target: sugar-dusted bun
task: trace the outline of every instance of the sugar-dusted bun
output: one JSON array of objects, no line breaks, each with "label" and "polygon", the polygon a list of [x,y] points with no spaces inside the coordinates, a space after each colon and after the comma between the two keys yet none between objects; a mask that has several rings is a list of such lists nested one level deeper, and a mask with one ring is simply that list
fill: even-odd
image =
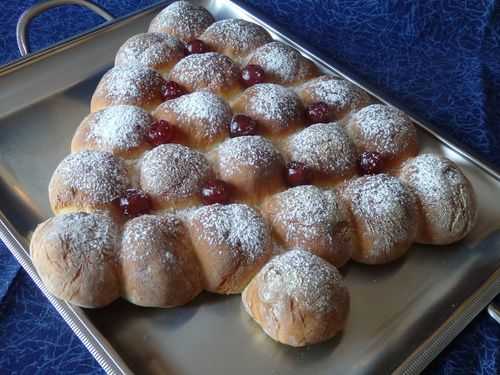
[{"label": "sugar-dusted bun", "polygon": [[418,153],[418,149],[417,136],[415,127],[409,118],[402,112],[392,107],[382,104],[372,104],[360,110],[351,117],[346,125],[346,130],[356,146],[359,153],[364,152],[376,152],[380,154],[384,160],[384,166],[388,168],[394,167],[398,165],[407,158],[414,156]]},{"label": "sugar-dusted bun", "polygon": [[215,52],[210,52],[199,54],[192,54],[181,60],[170,72],[169,78],[182,86],[189,91],[209,90],[222,97],[229,98],[241,90],[239,78],[239,69],[233,61],[228,57]]},{"label": "sugar-dusted bun", "polygon": [[51,218],[37,226],[31,240],[30,250],[34,265],[37,271],[48,290],[57,297],[79,306],[88,307],[99,307],[107,305],[119,297],[120,293],[118,254],[119,231],[111,218],[102,214],[77,212],[61,215]]},{"label": "sugar-dusted bun", "polygon": [[54,172],[49,184],[49,198],[52,210],[56,214],[67,212],[104,210],[114,213],[118,212],[113,200],[123,195],[130,183],[127,170],[122,161],[106,151],[83,151],[68,155],[59,165]]},{"label": "sugar-dusted bun", "polygon": [[180,60],[185,56],[184,45],[176,38],[164,33],[141,33],[133,36],[126,41],[120,48],[117,53],[115,60],[115,65],[143,65],[164,74],[168,73],[171,68]]},{"label": "sugar-dusted bun", "polygon": [[268,195],[272,194],[284,188],[284,182],[283,175],[284,163],[282,157],[270,141],[263,137],[259,136],[244,136],[240,137],[228,139],[218,146],[211,155],[218,175],[223,180],[235,188],[234,194],[236,199],[239,199],[253,203],[256,203]]},{"label": "sugar-dusted bun", "polygon": [[202,34],[205,29],[215,21],[212,15],[204,8],[186,1],[176,1],[168,6],[157,15],[152,21],[149,27],[149,32],[162,32],[176,37],[184,42],[188,42]]},{"label": "sugar-dusted bun", "polygon": [[210,49],[228,56],[234,60],[240,62],[256,49],[272,40],[271,36],[265,29],[258,25],[241,19],[226,19],[214,23],[206,29],[199,39],[203,41]]},{"label": "sugar-dusted bun", "polygon": [[200,190],[204,183],[213,178],[213,173],[207,160],[202,154],[185,146],[176,144],[164,144],[153,149],[145,154],[140,167],[140,183],[142,190],[148,194],[152,200],[153,207],[157,209],[163,208],[182,207],[191,206],[200,203]]},{"label": "sugar-dusted bun", "polygon": [[476,200],[473,188],[469,181],[456,165],[451,161],[439,155],[423,154],[404,162],[399,173],[402,181],[406,183],[416,194],[422,215],[422,222],[417,238],[417,242],[429,244],[441,245],[453,243],[465,237],[473,228],[477,218],[477,209]]},{"label": "sugar-dusted bun", "polygon": [[298,89],[298,93],[301,99],[306,106],[320,102],[327,103],[329,110],[330,121],[339,120],[349,113],[360,109],[365,106],[370,102],[370,98],[368,94],[350,82],[341,78],[324,75],[306,82]]},{"label": "sugar-dusted bun", "polygon": [[273,340],[292,346],[300,347],[321,342],[330,339],[345,327],[349,308],[349,294],[340,274],[335,267],[319,257],[309,252],[302,250],[291,250],[272,259],[266,264],[245,289],[242,295],[243,305],[249,314]]},{"label": "sugar-dusted bun", "polygon": [[107,151],[115,155],[125,158],[135,158],[151,147],[146,140],[146,135],[154,120],[146,111],[139,107],[128,105],[117,105],[92,113],[85,117],[79,126],[73,138],[71,145],[71,150],[73,153],[85,150],[96,150]]},{"label": "sugar-dusted bun", "polygon": [[359,262],[369,264],[381,264],[390,262],[399,258],[405,254],[416,238],[418,223],[417,203],[414,194],[400,180],[395,177],[383,174],[362,177],[348,181],[340,187],[340,195],[350,210],[357,230],[358,245],[354,250],[352,258]]},{"label": "sugar-dusted bun", "polygon": [[205,282],[205,290],[221,294],[229,294],[240,293],[271,255],[272,249],[270,234],[261,216],[254,209],[242,204],[233,204],[225,205],[216,204],[198,208],[189,220],[189,226],[192,241],[203,271]]},{"label": "sugar-dusted bun", "polygon": [[180,131],[180,142],[189,146],[201,149],[205,149],[225,139],[228,135],[228,131],[232,116],[231,108],[226,102],[213,93],[206,91],[202,91],[184,95],[176,99],[166,101],[153,112],[153,116],[157,119],[164,120],[176,126]]},{"label": "sugar-dusted bun", "polygon": [[201,272],[199,263],[188,239],[187,229],[183,225],[180,220],[170,214],[162,215],[145,215],[137,217],[127,222],[124,228],[122,240],[122,248],[120,256],[122,269],[123,291],[123,297],[137,305],[159,307],[172,307],[186,304],[195,298],[203,289]]},{"label": "sugar-dusted bun", "polygon": [[319,71],[315,64],[301,55],[297,50],[279,41],[273,41],[258,48],[249,59],[248,64],[253,64],[262,67],[265,73],[265,81],[286,85],[301,83],[318,75]]},{"label": "sugar-dusted bun", "polygon": [[162,102],[162,98],[165,82],[159,73],[151,69],[141,65],[127,65],[125,66],[115,66],[103,75],[91,99],[91,112],[95,112],[110,106],[123,104],[134,105],[138,106],[150,111]]},{"label": "sugar-dusted bun", "polygon": [[321,257],[338,267],[343,265],[350,259],[355,243],[354,233],[349,222],[349,214],[342,201],[338,199],[336,194],[333,190],[324,191],[314,186],[309,185],[292,188],[272,196],[264,203],[263,214],[271,225],[275,236],[285,248],[301,248]]},{"label": "sugar-dusted bun", "polygon": [[286,134],[300,127],[304,124],[304,113],[302,105],[298,97],[292,90],[276,84],[268,83],[264,84],[257,84],[246,89],[233,105],[234,111],[243,113],[257,121],[259,132],[266,135],[275,136]]},{"label": "sugar-dusted bun", "polygon": [[354,176],[357,172],[356,162],[357,158],[356,151],[354,146],[342,127],[337,123],[330,123],[326,124],[315,124],[299,132],[294,134],[285,142],[284,151],[285,155],[288,160],[303,163],[310,172],[313,183],[323,185],[331,185],[350,177]]}]

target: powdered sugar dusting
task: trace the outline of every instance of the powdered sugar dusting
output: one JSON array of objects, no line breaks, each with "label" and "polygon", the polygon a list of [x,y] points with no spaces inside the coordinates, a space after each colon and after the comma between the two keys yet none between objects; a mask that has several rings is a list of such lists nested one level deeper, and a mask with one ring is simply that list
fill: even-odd
[{"label": "powdered sugar dusting", "polygon": [[286,149],[290,159],[296,161],[302,162],[308,167],[318,172],[331,176],[341,176],[355,169],[356,161],[356,154],[354,146],[340,125],[336,123],[331,123],[327,124],[315,124],[291,136],[288,141]]},{"label": "powdered sugar dusting", "polygon": [[316,239],[320,236],[331,242],[333,241],[333,231],[334,225],[343,220],[338,207],[334,193],[329,194],[314,186],[299,186],[285,191],[273,197],[279,202],[280,208],[276,215],[272,219],[273,225],[278,225],[286,227],[285,240],[289,243],[296,243],[299,241]]},{"label": "powdered sugar dusting", "polygon": [[171,248],[174,244],[170,240],[180,234],[180,222],[175,216],[168,214],[162,215],[143,215],[133,219],[127,223],[124,229],[122,241],[124,250],[120,256],[124,259],[137,262],[147,261],[153,256],[159,256],[159,261],[166,267],[175,267],[179,260],[173,252]]},{"label": "powdered sugar dusting", "polygon": [[[129,183],[124,165],[110,153],[99,151],[83,151],[81,152],[68,155],[59,165],[54,173],[53,180],[56,179],[68,189],[85,194],[91,202],[100,203],[109,203],[114,199],[122,195]],[[49,187],[52,191],[55,187]]]},{"label": "powdered sugar dusting", "polygon": [[[295,303],[306,307],[310,312],[323,313],[330,312],[337,308],[339,294],[345,294],[345,286],[341,276],[335,267],[322,259],[304,250],[297,249],[286,252],[271,259],[257,275],[262,279],[259,296],[264,303],[286,303],[288,298],[293,299]],[[286,310],[286,305],[280,307]]]},{"label": "powdered sugar dusting", "polygon": [[106,108],[100,111],[89,115],[88,120],[89,131],[88,138],[93,141],[99,146],[113,149],[114,150],[128,150],[139,146],[144,140],[144,136],[152,123],[153,119],[147,112],[138,107],[127,105],[119,105]]},{"label": "powdered sugar dusting", "polygon": [[104,74],[96,90],[97,94],[102,95],[111,102],[117,104],[129,104],[132,102],[143,102],[159,98],[164,85],[164,81],[160,75],[156,71],[140,65],[127,65],[125,66],[116,66]]},{"label": "powdered sugar dusting", "polygon": [[242,204],[236,204],[224,205],[216,204],[202,207],[195,211],[191,219],[200,224],[202,228],[200,232],[201,238],[213,247],[224,246],[228,246],[233,252],[229,254],[225,253],[218,255],[225,256],[230,256],[242,259],[245,264],[252,264],[264,255],[270,243],[270,238],[268,230],[261,217],[251,208]]},{"label": "powdered sugar dusting", "polygon": [[249,64],[255,64],[261,66],[266,73],[267,77],[272,77],[277,83],[288,84],[306,79],[312,75],[315,71],[312,63],[305,59],[298,51],[287,45],[278,41],[274,41],[264,45],[256,50],[249,60]]},{"label": "powdered sugar dusting", "polygon": [[146,153],[142,162],[140,172],[141,185],[144,191],[155,195],[159,195],[165,198],[185,198],[198,194],[200,187],[212,174],[210,167],[203,154],[178,144],[163,144]]},{"label": "powdered sugar dusting", "polygon": [[232,54],[239,57],[244,57],[257,48],[273,40],[268,32],[260,26],[256,24],[240,19],[227,19],[213,23],[200,37],[200,39],[219,48],[229,49]]},{"label": "powdered sugar dusting", "polygon": [[176,38],[164,33],[144,33],[133,36],[122,45],[117,53],[115,60],[115,65],[143,65],[152,68],[159,68],[163,65],[172,64],[184,57],[183,46],[181,42]]},{"label": "powdered sugar dusting", "polygon": [[176,1],[168,6],[155,17],[151,23],[148,31],[158,31],[167,33],[173,35],[186,42],[199,36],[208,26],[214,22],[214,19],[210,13],[204,8],[186,1]]},{"label": "powdered sugar dusting", "polygon": [[357,124],[357,128],[359,132],[352,130],[351,132],[355,143],[368,143],[376,148],[373,151],[381,153],[386,156],[394,156],[403,151],[412,143],[416,143],[416,130],[410,119],[402,112],[392,107],[382,104],[374,104],[360,110],[354,115],[350,121],[353,124]]},{"label": "powdered sugar dusting", "polygon": [[476,211],[472,189],[470,184],[457,166],[447,159],[433,154],[422,154],[404,163],[400,173],[402,179],[414,190],[425,209],[423,211],[426,222],[430,225],[430,229],[439,232],[450,233],[451,237],[459,236],[463,237],[472,227],[475,221]]},{"label": "powdered sugar dusting", "polygon": [[239,70],[229,57],[213,52],[190,55],[180,61],[170,72],[170,79],[175,81],[188,88],[190,88],[194,91],[205,89],[219,93],[223,88],[228,88],[237,83],[239,78]]},{"label": "powdered sugar dusting", "polygon": [[376,255],[389,256],[394,246],[399,243],[412,242],[416,232],[416,201],[414,196],[397,178],[382,174],[357,178],[346,183],[343,193],[344,199],[349,202],[352,211],[355,217],[361,219],[364,224],[365,235],[373,240],[371,252]]},{"label": "powdered sugar dusting", "polygon": [[68,250],[71,255],[70,259],[84,259],[87,264],[92,267],[98,267],[108,260],[110,256],[114,259],[118,237],[118,230],[111,218],[103,214],[79,212],[59,215],[51,219],[52,230],[48,231],[47,238],[48,241],[59,241],[64,244],[64,248]]},{"label": "powdered sugar dusting", "polygon": [[246,112],[257,115],[264,120],[279,121],[282,128],[288,127],[288,122],[295,119],[301,115],[301,105],[298,96],[291,90],[279,85],[267,83],[268,84],[257,84],[247,89],[242,95],[248,99],[246,106]]},{"label": "powdered sugar dusting", "polygon": [[227,103],[216,95],[210,92],[202,91],[182,96],[176,99],[164,102],[157,110],[158,113],[165,112],[172,112],[176,114],[179,126],[189,132],[191,128],[195,127],[199,137],[209,140],[226,131],[232,117],[231,109]]},{"label": "powdered sugar dusting", "polygon": [[263,137],[259,136],[244,136],[226,140],[218,148],[219,169],[223,171],[233,171],[237,170],[243,166],[250,166],[247,171],[249,173],[257,174],[273,166],[276,162],[281,160],[281,156],[274,147],[270,141]]},{"label": "powdered sugar dusting", "polygon": [[353,84],[346,80],[340,78],[328,76],[321,76],[305,83],[299,90],[300,96],[308,102],[323,102],[332,107],[336,112],[344,112],[356,110],[362,107],[369,100],[369,96],[364,92]]}]

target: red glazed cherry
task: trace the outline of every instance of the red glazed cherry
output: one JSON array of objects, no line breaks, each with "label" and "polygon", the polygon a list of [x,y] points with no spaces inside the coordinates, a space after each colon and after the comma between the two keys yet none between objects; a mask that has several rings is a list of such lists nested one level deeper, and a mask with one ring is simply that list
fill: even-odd
[{"label": "red glazed cherry", "polygon": [[330,122],[329,115],[329,109],[327,104],[323,102],[317,102],[309,105],[306,109],[306,116],[310,124],[322,123],[326,123]]},{"label": "red glazed cherry", "polygon": [[135,189],[128,189],[123,197],[117,198],[117,203],[123,215],[129,217],[135,217],[144,214],[148,213],[151,209],[151,202],[149,198],[143,191]]},{"label": "red glazed cherry", "polygon": [[229,126],[230,137],[232,138],[236,137],[254,135],[257,133],[257,125],[256,121],[249,117],[241,114],[238,114],[233,117]]},{"label": "red glazed cherry", "polygon": [[288,163],[286,167],[286,178],[288,185],[292,186],[296,186],[308,184],[309,180],[309,175],[308,171],[306,167],[303,163],[293,161]]},{"label": "red glazed cherry", "polygon": [[202,41],[198,39],[194,39],[192,40],[186,44],[186,48],[188,52],[188,54],[197,54],[209,52],[209,49],[206,44]]},{"label": "red glazed cherry", "polygon": [[221,180],[214,179],[207,181],[201,190],[201,195],[202,201],[205,205],[209,205],[217,203],[224,204],[229,202],[230,194],[230,188],[228,184]]},{"label": "red glazed cherry", "polygon": [[363,152],[360,156],[358,160],[358,166],[361,174],[365,175],[369,174],[373,174],[380,173],[383,168],[383,159],[381,154],[376,152]]},{"label": "red glazed cherry", "polygon": [[265,73],[263,69],[258,65],[250,64],[241,70],[241,80],[244,85],[248,87],[256,84],[263,83],[265,78]]},{"label": "red glazed cherry", "polygon": [[154,122],[148,132],[147,137],[147,141],[153,146],[157,146],[162,144],[171,143],[175,137],[176,132],[175,127],[166,121],[162,120],[159,120]]},{"label": "red glazed cherry", "polygon": [[165,86],[165,88],[163,92],[163,99],[164,101],[174,99],[186,94],[186,92],[184,88],[174,81],[166,81]]}]

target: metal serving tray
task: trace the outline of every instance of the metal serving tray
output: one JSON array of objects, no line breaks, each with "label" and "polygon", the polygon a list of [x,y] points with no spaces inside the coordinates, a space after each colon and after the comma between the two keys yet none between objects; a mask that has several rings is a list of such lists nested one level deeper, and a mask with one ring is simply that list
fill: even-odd
[{"label": "metal serving tray", "polygon": [[[351,263],[343,269],[352,298],[351,312],[345,332],[339,337],[320,345],[301,349],[296,349],[275,343],[259,329],[242,310],[239,296],[227,297],[203,294],[188,306],[169,310],[137,307],[121,300],[104,309],[92,310],[76,308],[49,295],[35,272],[27,251],[29,237],[36,224],[51,215],[47,195],[48,181],[57,164],[69,151],[70,140],[81,119],[88,113],[91,96],[101,75],[112,65],[115,52],[128,37],[146,30],[148,23],[167,2],[124,19],[115,21],[82,36],[0,69],[0,236],[35,282],[107,372],[111,373],[170,374],[275,374],[416,373],[422,370],[500,291],[500,175],[435,133],[430,126],[421,124],[419,134],[422,151],[441,153],[458,163],[472,182],[478,197],[479,223],[465,241],[448,247],[415,246],[403,260],[386,266],[367,266]],[[216,18],[240,17],[262,24],[278,39],[292,44],[326,71],[340,73],[324,56],[292,41],[270,23],[229,1],[196,1],[209,9]]]}]

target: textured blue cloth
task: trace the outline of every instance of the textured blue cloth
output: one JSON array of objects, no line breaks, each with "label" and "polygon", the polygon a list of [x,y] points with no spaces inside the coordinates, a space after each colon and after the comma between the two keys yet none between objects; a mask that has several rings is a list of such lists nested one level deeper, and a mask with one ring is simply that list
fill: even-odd
[{"label": "textured blue cloth", "polygon": [[[292,34],[312,45],[367,82],[423,118],[437,125],[489,161],[500,167],[499,139],[500,130],[500,9],[493,0],[456,1],[448,0],[393,1],[370,0],[360,1],[329,1],[249,0],[240,2],[253,6]],[[38,374],[51,373],[84,374],[102,372],[97,364],[5,248],[0,243],[0,373]],[[430,374],[500,374],[500,327],[484,311],[425,371]],[[29,39],[32,51],[40,49],[99,24],[102,20],[87,10],[74,6],[67,6],[52,10],[38,17],[30,26]],[[16,21],[22,12],[37,0],[0,0],[0,65],[18,57],[14,31]],[[137,1],[95,0],[116,17],[154,3],[147,0]]]}]

